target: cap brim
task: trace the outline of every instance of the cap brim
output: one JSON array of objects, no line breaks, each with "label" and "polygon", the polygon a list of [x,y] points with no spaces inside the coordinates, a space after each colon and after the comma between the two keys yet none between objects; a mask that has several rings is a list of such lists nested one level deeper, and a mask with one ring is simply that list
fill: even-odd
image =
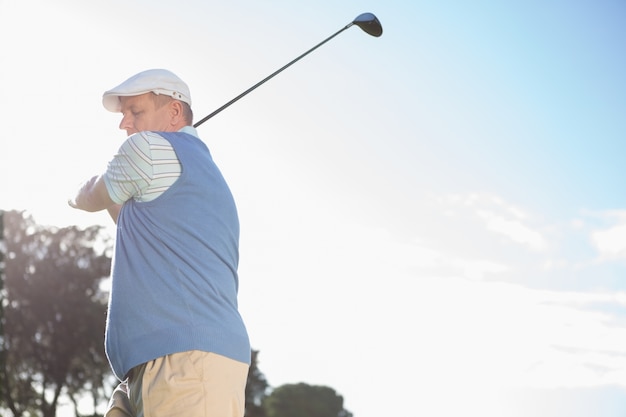
[{"label": "cap brim", "polygon": [[111,112],[116,112],[116,113],[121,111],[121,104],[120,102],[119,95],[115,94],[106,93],[103,95],[102,102],[105,109]]}]

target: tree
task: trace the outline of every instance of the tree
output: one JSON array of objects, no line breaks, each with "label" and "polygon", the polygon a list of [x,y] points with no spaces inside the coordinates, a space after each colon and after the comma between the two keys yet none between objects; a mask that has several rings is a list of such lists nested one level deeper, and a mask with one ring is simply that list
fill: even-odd
[{"label": "tree", "polygon": [[93,226],[83,230],[73,227],[59,229],[41,227],[23,213],[10,211],[4,213],[5,239],[6,243],[5,266],[4,351],[6,358],[0,407],[11,410],[14,416],[37,415],[44,417],[54,417],[61,396],[66,395],[73,399],[86,393],[94,395],[94,403],[107,396],[104,387],[110,371],[104,352],[104,329],[106,310],[106,295],[100,288],[101,280],[109,275],[111,263],[111,244],[101,226]]},{"label": "tree", "polygon": [[0,210],[0,407],[2,404],[1,399],[6,398],[7,394],[5,391],[6,381],[8,377],[6,366],[7,362],[6,360],[7,352],[5,344],[5,333],[4,328],[5,318],[4,311],[7,301],[6,292],[4,288],[5,276],[4,272],[5,268],[5,264],[4,262],[6,250],[4,236],[4,211]]},{"label": "tree", "polygon": [[264,412],[262,407],[262,403],[267,394],[269,387],[269,385],[265,377],[258,367],[258,357],[259,351],[252,350],[251,355],[251,364],[249,369],[245,391],[245,413],[244,417],[265,417]]},{"label": "tree", "polygon": [[289,384],[283,385],[277,388],[267,397],[263,403],[263,407],[266,417],[352,417],[351,413],[343,408],[343,397],[339,395],[331,388],[324,386],[313,386],[303,383]]}]

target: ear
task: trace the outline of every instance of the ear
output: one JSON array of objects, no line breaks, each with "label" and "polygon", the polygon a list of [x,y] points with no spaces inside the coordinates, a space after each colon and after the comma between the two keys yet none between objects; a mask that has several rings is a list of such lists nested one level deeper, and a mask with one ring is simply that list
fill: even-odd
[{"label": "ear", "polygon": [[169,104],[170,125],[177,126],[184,122],[183,106],[181,102],[177,100],[171,100]]}]

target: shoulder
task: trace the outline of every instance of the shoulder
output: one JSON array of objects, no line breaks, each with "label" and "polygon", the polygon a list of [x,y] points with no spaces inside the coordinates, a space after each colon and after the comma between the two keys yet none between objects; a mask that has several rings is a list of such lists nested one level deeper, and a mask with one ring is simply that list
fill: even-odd
[{"label": "shoulder", "polygon": [[142,131],[129,136],[122,145],[122,148],[127,152],[138,152],[147,153],[154,147],[171,146],[167,139],[157,132],[147,131]]}]

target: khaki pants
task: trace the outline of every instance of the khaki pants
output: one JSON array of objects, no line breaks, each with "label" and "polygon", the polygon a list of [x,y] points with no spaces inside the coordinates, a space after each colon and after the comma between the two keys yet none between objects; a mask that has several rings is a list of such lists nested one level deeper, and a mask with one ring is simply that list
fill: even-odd
[{"label": "khaki pants", "polygon": [[174,354],[159,358],[134,368],[126,381],[120,383],[114,391],[104,417],[172,417],[176,416],[195,417],[243,417],[245,409],[245,388],[249,365],[212,353],[197,351],[188,351]]}]

